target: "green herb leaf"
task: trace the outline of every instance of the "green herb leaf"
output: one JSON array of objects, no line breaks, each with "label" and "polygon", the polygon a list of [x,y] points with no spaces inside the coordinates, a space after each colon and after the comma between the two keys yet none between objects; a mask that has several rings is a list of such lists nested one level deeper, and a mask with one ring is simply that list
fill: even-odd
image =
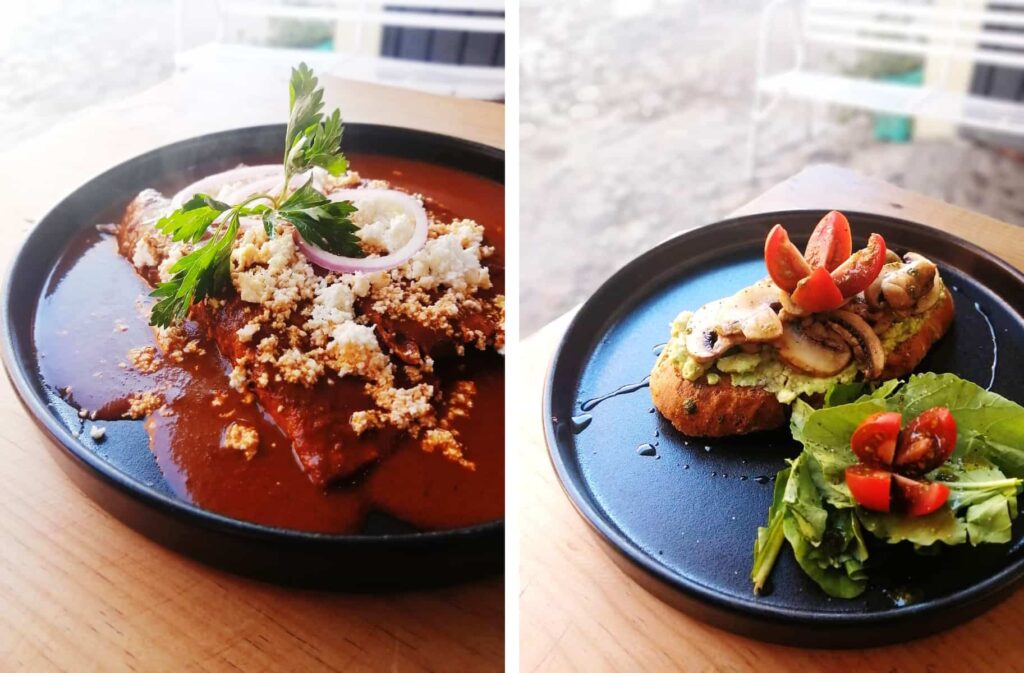
[{"label": "green herb leaf", "polygon": [[290,114],[286,132],[285,147],[285,165],[289,163],[289,156],[297,140],[312,126],[319,123],[322,117],[323,101],[323,90],[318,88],[318,80],[309,67],[305,63],[301,63],[292,70],[289,86],[289,110]]},{"label": "green herb leaf", "polygon": [[[351,213],[355,212],[355,207],[349,201],[332,201],[313,187],[311,177],[304,185],[289,196],[269,218],[271,225],[280,219],[292,223],[306,241],[328,252],[349,257],[364,257],[365,253],[360,246],[360,240],[356,234],[358,230],[350,218]],[[265,215],[264,224],[267,227],[268,219]]]},{"label": "green herb leaf", "polygon": [[171,237],[173,241],[197,242],[202,239],[210,225],[214,222],[219,215],[231,207],[204,194],[197,194],[175,211],[157,221],[156,228]]},{"label": "green herb leaf", "polygon": [[158,284],[150,296],[161,299],[151,309],[150,325],[165,327],[185,319],[192,304],[201,301],[221,288],[229,275],[230,249],[239,227],[237,212],[233,212],[224,231],[187,255],[178,260],[170,269],[172,275],[171,280]]},{"label": "green herb leaf", "polygon": [[303,167],[310,166],[319,166],[324,168],[332,175],[337,176],[342,174],[347,170],[348,164],[347,159],[340,152],[340,146],[343,134],[343,128],[339,110],[335,109],[333,113],[320,125],[314,126],[309,138],[302,151]]},{"label": "green herb leaf", "polygon": [[[192,304],[218,292],[230,282],[230,250],[239,230],[239,217],[259,216],[267,236],[274,236],[276,223],[290,222],[306,241],[330,253],[353,257],[365,257],[350,216],[356,209],[350,202],[334,202],[312,187],[311,175],[306,184],[282,200],[266,194],[252,196],[242,205],[230,206],[204,194],[197,194],[175,211],[157,222],[156,227],[175,241],[197,244],[205,240],[204,244],[182,258],[170,270],[172,279],[158,285],[150,295],[159,299],[152,309],[151,325],[167,326],[185,319]],[[324,120],[323,113],[323,91],[311,69],[301,62],[293,71],[289,84],[289,117],[285,141],[284,171],[287,184],[296,172],[318,166],[337,176],[347,171],[348,163],[340,150],[343,128],[340,112],[336,110]],[[248,205],[259,200],[266,202]]]},{"label": "green herb leaf", "polygon": [[325,119],[322,113],[323,105],[323,90],[318,87],[318,80],[303,62],[292,73],[290,85],[290,116],[286,134],[285,157],[284,162],[287,175],[315,166],[323,167],[332,175],[340,175],[348,169],[348,161],[340,151],[343,129],[340,111],[336,109]]}]

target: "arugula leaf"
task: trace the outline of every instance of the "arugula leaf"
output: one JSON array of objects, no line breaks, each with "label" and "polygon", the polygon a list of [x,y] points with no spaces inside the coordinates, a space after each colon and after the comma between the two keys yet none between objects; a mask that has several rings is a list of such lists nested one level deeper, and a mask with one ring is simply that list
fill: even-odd
[{"label": "arugula leaf", "polygon": [[835,509],[826,504],[808,468],[809,454],[803,453],[778,474],[767,527],[758,528],[751,576],[756,594],[762,590],[776,562],[784,541],[788,541],[794,552],[794,557],[806,574],[831,596],[851,598],[863,593],[867,578],[863,565],[869,555],[858,521],[850,509]]},{"label": "arugula leaf", "polygon": [[793,462],[784,500],[788,507],[783,520],[783,531],[793,549],[795,558],[803,570],[829,595],[844,598],[854,598],[866,589],[867,574],[863,571],[863,563],[868,559],[868,552],[855,517],[849,509],[840,510],[827,508],[817,487],[804,463],[805,453]]},{"label": "arugula leaf", "polygon": [[1008,543],[1011,539],[1011,518],[1006,497],[1002,495],[994,495],[989,498],[969,507],[965,517],[968,536],[972,545],[983,543]]},{"label": "arugula leaf", "polygon": [[857,509],[857,516],[866,529],[876,537],[892,544],[906,541],[918,546],[927,547],[939,542],[949,545],[964,544],[967,540],[967,528],[964,520],[954,515],[950,508],[944,507],[928,515],[919,517],[890,513],[882,513],[861,509]]},{"label": "arugula leaf", "polygon": [[926,373],[912,376],[907,383],[893,398],[894,408],[901,410],[908,419],[931,407],[942,406],[948,407],[957,423],[958,432],[957,455],[963,455],[972,441],[979,444],[974,447],[991,460],[1009,476],[1024,477],[1024,407],[968,381],[951,374]]},{"label": "arugula leaf", "polygon": [[789,480],[790,468],[787,467],[779,472],[776,479],[773,495],[773,501],[768,511],[768,526],[757,528],[757,534],[754,547],[754,558],[751,574],[751,578],[754,584],[754,594],[760,593],[763,589],[772,570],[785,540],[783,527],[784,509],[783,497]]},{"label": "arugula leaf", "polygon": [[849,440],[854,430],[867,416],[880,411],[885,411],[889,408],[886,400],[868,398],[848,404],[817,410],[807,416],[802,426],[800,439],[805,445],[809,442],[837,449],[842,446],[849,452]]}]

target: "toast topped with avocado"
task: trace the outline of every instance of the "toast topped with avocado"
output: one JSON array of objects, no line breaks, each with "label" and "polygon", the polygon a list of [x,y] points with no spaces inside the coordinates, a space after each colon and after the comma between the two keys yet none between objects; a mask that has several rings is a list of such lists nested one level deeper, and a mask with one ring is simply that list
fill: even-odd
[{"label": "toast topped with avocado", "polygon": [[731,296],[679,314],[671,326],[671,337],[651,372],[650,387],[655,407],[683,434],[694,436],[725,436],[775,428],[786,422],[789,405],[799,397],[811,400],[825,393],[833,383],[857,380],[882,380],[906,375],[914,369],[935,342],[948,330],[954,315],[953,300],[934,263],[911,251],[900,256],[887,248],[881,235],[871,234],[866,247],[853,253],[850,224],[840,212],[829,212],[816,227],[803,254],[793,245],[782,225],[775,225],[766,239],[765,260],[769,276]]}]

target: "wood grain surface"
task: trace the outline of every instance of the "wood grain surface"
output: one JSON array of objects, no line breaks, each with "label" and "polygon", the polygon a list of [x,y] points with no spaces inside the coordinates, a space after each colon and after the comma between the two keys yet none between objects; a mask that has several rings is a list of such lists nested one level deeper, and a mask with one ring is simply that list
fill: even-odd
[{"label": "wood grain surface", "polygon": [[[79,493],[45,452],[44,439],[29,419],[5,377],[0,381],[0,634],[0,671],[500,671],[503,664],[503,582],[501,577],[441,590],[385,595],[343,595],[283,589],[212,570],[162,548],[120,524]],[[287,120],[286,76],[271,86],[245,76],[181,75],[137,96],[78,114],[75,118],[0,155],[0,202],[4,203],[4,236],[0,237],[0,266],[5,268],[25,232],[58,199],[99,172],[137,154],[179,139],[223,129]],[[456,135],[499,146],[503,144],[503,107],[325,78],[327,107],[341,106],[348,120],[402,125]],[[215,105],[234,96],[245,105]]]},{"label": "wood grain surface", "polygon": [[[521,374],[516,455],[520,456],[521,547],[520,632],[522,671],[770,671],[799,672],[882,671],[893,673],[924,671],[1024,671],[1024,592],[1018,592],[992,610],[970,622],[943,633],[901,645],[857,651],[806,650],[762,643],[710,627],[669,607],[637,585],[615,565],[563,493],[549,461],[540,423],[542,384],[553,353],[571,317],[566,314],[520,344],[518,370]],[[1024,230],[830,165],[808,168],[736,211],[736,215],[797,208],[834,208],[890,214],[945,229],[981,245],[1020,268],[1024,268]]]}]

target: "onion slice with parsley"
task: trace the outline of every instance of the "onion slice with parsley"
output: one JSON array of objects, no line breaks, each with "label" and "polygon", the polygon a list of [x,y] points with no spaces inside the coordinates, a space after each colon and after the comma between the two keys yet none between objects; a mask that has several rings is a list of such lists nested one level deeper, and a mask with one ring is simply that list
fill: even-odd
[{"label": "onion slice with parsley", "polygon": [[[226,194],[222,200],[230,205],[235,205],[256,194],[269,194],[276,197],[280,195],[283,187],[284,178],[282,170],[278,170],[277,173],[240,184]],[[315,168],[308,171],[292,176],[290,180],[290,190],[296,190],[305,184],[312,174],[314,189],[323,190],[323,184],[326,173],[323,169]]]},{"label": "onion slice with parsley", "polygon": [[429,222],[425,208],[419,200],[404,192],[386,189],[342,189],[331,192],[328,196],[332,201],[350,201],[359,209],[383,209],[384,213],[400,211],[412,218],[414,223],[414,228],[410,238],[397,249],[382,256],[359,258],[348,257],[332,254],[299,238],[298,244],[303,253],[311,262],[331,271],[342,273],[359,272],[369,273],[388,270],[401,265],[421,249],[426,242]]},{"label": "onion slice with parsley", "polygon": [[191,197],[198,193],[203,193],[216,198],[225,187],[241,187],[249,183],[274,177],[279,183],[283,178],[283,167],[279,164],[269,165],[242,166],[205,177],[187,186],[175,194],[171,201],[170,210],[177,209]]}]

